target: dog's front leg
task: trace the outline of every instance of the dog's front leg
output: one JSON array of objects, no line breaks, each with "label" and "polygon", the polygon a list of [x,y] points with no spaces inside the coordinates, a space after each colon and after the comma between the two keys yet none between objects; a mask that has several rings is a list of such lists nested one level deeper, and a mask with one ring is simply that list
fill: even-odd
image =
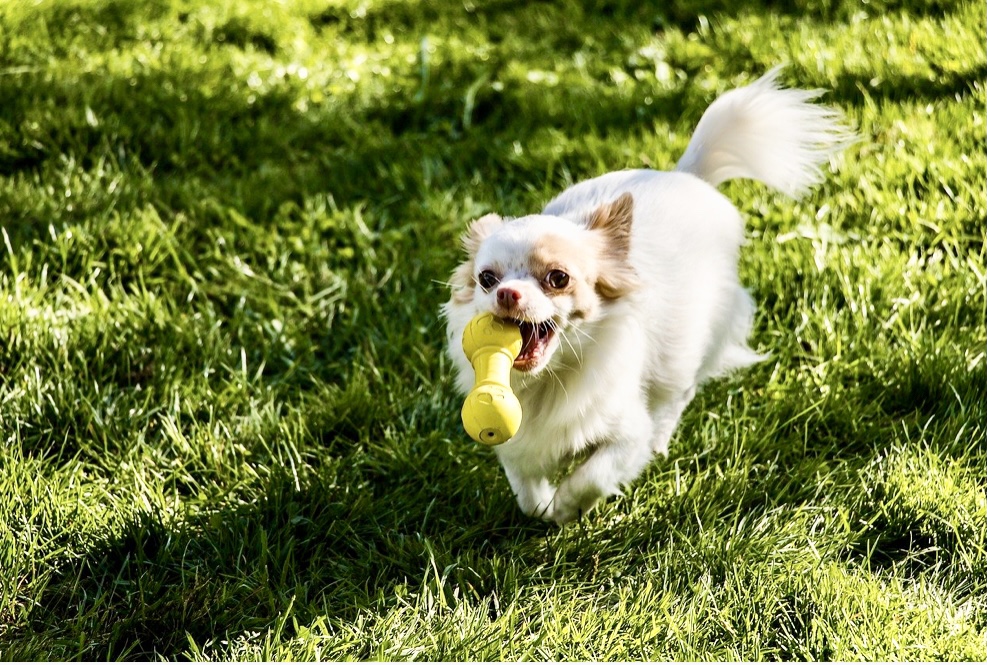
[{"label": "dog's front leg", "polygon": [[618,429],[587,458],[559,487],[552,501],[550,517],[559,524],[570,522],[590,510],[600,499],[619,494],[621,486],[634,480],[651,461],[653,453],[651,445],[652,431],[652,421],[644,403],[627,409],[621,416]]},{"label": "dog's front leg", "polygon": [[502,456],[500,460],[511,487],[516,496],[519,507],[526,515],[549,520],[550,505],[556,489],[543,474],[531,474],[528,461]]},{"label": "dog's front leg", "polygon": [[695,395],[696,387],[693,385],[673,399],[658,401],[652,408],[653,431],[651,445],[653,452],[668,457],[668,444],[677,427],[683,412]]}]

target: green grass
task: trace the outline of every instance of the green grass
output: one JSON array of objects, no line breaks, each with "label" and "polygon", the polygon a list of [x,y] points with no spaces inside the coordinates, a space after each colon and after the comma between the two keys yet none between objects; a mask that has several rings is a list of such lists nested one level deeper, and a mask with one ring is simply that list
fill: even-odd
[{"label": "green grass", "polygon": [[[759,659],[987,660],[987,373],[985,369],[985,15],[976,0],[713,2],[404,2],[400,0],[148,0],[41,0],[0,5],[0,659],[375,659],[514,660]],[[625,167],[671,168],[708,102],[783,61],[787,84],[822,88],[859,130],[862,140],[836,160],[824,186],[798,204],[748,182],[726,188],[750,221],[741,270],[760,307],[753,343],[772,357],[751,371],[708,386],[688,409],[670,452],[623,496],[563,530],[522,517],[491,452],[469,442],[462,431],[438,310],[467,220],[493,210],[512,216],[534,211],[569,182]]]}]

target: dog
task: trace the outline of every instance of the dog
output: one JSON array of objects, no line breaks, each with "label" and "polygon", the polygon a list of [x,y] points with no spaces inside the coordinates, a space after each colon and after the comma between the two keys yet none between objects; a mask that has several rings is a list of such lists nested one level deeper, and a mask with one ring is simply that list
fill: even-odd
[{"label": "dog", "polygon": [[[777,67],[752,84],[724,93],[707,108],[674,171],[628,170],[613,172],[573,185],[548,203],[541,213],[508,220],[492,213],[472,221],[461,242],[468,258],[452,272],[450,300],[441,308],[447,325],[448,351],[456,370],[458,387],[466,394],[474,383],[474,372],[461,347],[463,329],[475,315],[484,311],[519,324],[524,344],[511,369],[511,385],[522,406],[523,418],[516,436],[494,449],[523,513],[564,524],[582,516],[600,500],[618,493],[641,474],[656,454],[667,456],[669,442],[684,410],[704,382],[766,359],[747,345],[756,305],[738,279],[738,254],[745,237],[741,213],[715,187],[729,179],[752,178],[795,199],[823,180],[821,166],[855,139],[837,111],[813,102],[823,91],[782,88]],[[576,460],[579,465],[555,487],[552,481]]]}]

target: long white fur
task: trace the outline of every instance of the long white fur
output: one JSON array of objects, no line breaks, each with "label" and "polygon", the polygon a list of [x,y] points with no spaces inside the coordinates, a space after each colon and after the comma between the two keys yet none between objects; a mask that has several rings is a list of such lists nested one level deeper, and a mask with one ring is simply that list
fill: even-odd
[{"label": "long white fur", "polygon": [[[668,444],[683,411],[702,382],[764,359],[746,345],[756,306],[739,282],[736,261],[745,234],[740,213],[714,186],[730,178],[755,178],[791,196],[799,195],[821,178],[820,166],[848,141],[849,133],[841,126],[837,112],[808,103],[818,92],[779,89],[776,68],[752,85],[724,94],[706,110],[675,172],[633,170],[614,172],[574,185],[550,202],[540,214],[510,221],[479,246],[478,254],[510,260],[530,241],[545,233],[588,238],[587,221],[593,211],[629,192],[634,200],[629,261],[639,276],[640,287],[628,295],[606,303],[592,320],[570,322],[566,311],[556,313],[564,323],[545,371],[526,373],[512,371],[512,386],[522,405],[523,419],[518,435],[495,450],[523,512],[564,523],[590,509],[598,500],[617,493],[643,471],[655,454],[667,454]],[[473,384],[473,371],[461,349],[461,333],[473,315],[492,308],[490,297],[478,287],[470,303],[452,299],[442,309],[447,320],[448,352],[457,367],[459,387],[466,393]],[[589,456],[556,488],[551,482],[561,468],[581,452]]]},{"label": "long white fur", "polygon": [[728,92],[714,101],[702,117],[686,150],[676,166],[676,170],[693,174],[714,186],[731,179],[747,178],[760,181],[796,199],[824,179],[820,166],[855,139],[842,125],[840,114],[833,109],[808,103],[821,95],[824,90],[779,89],[777,79],[782,68],[777,66],[751,85]]}]

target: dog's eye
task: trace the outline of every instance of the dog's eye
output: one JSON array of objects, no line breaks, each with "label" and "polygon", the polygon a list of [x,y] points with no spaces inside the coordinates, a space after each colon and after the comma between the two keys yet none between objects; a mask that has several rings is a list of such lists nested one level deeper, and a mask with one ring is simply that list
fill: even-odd
[{"label": "dog's eye", "polygon": [[483,289],[488,290],[495,286],[500,281],[496,274],[489,270],[484,270],[479,273],[477,280],[479,284]]},{"label": "dog's eye", "polygon": [[545,281],[552,289],[563,289],[569,284],[570,278],[568,274],[560,270],[551,270],[546,276]]}]

